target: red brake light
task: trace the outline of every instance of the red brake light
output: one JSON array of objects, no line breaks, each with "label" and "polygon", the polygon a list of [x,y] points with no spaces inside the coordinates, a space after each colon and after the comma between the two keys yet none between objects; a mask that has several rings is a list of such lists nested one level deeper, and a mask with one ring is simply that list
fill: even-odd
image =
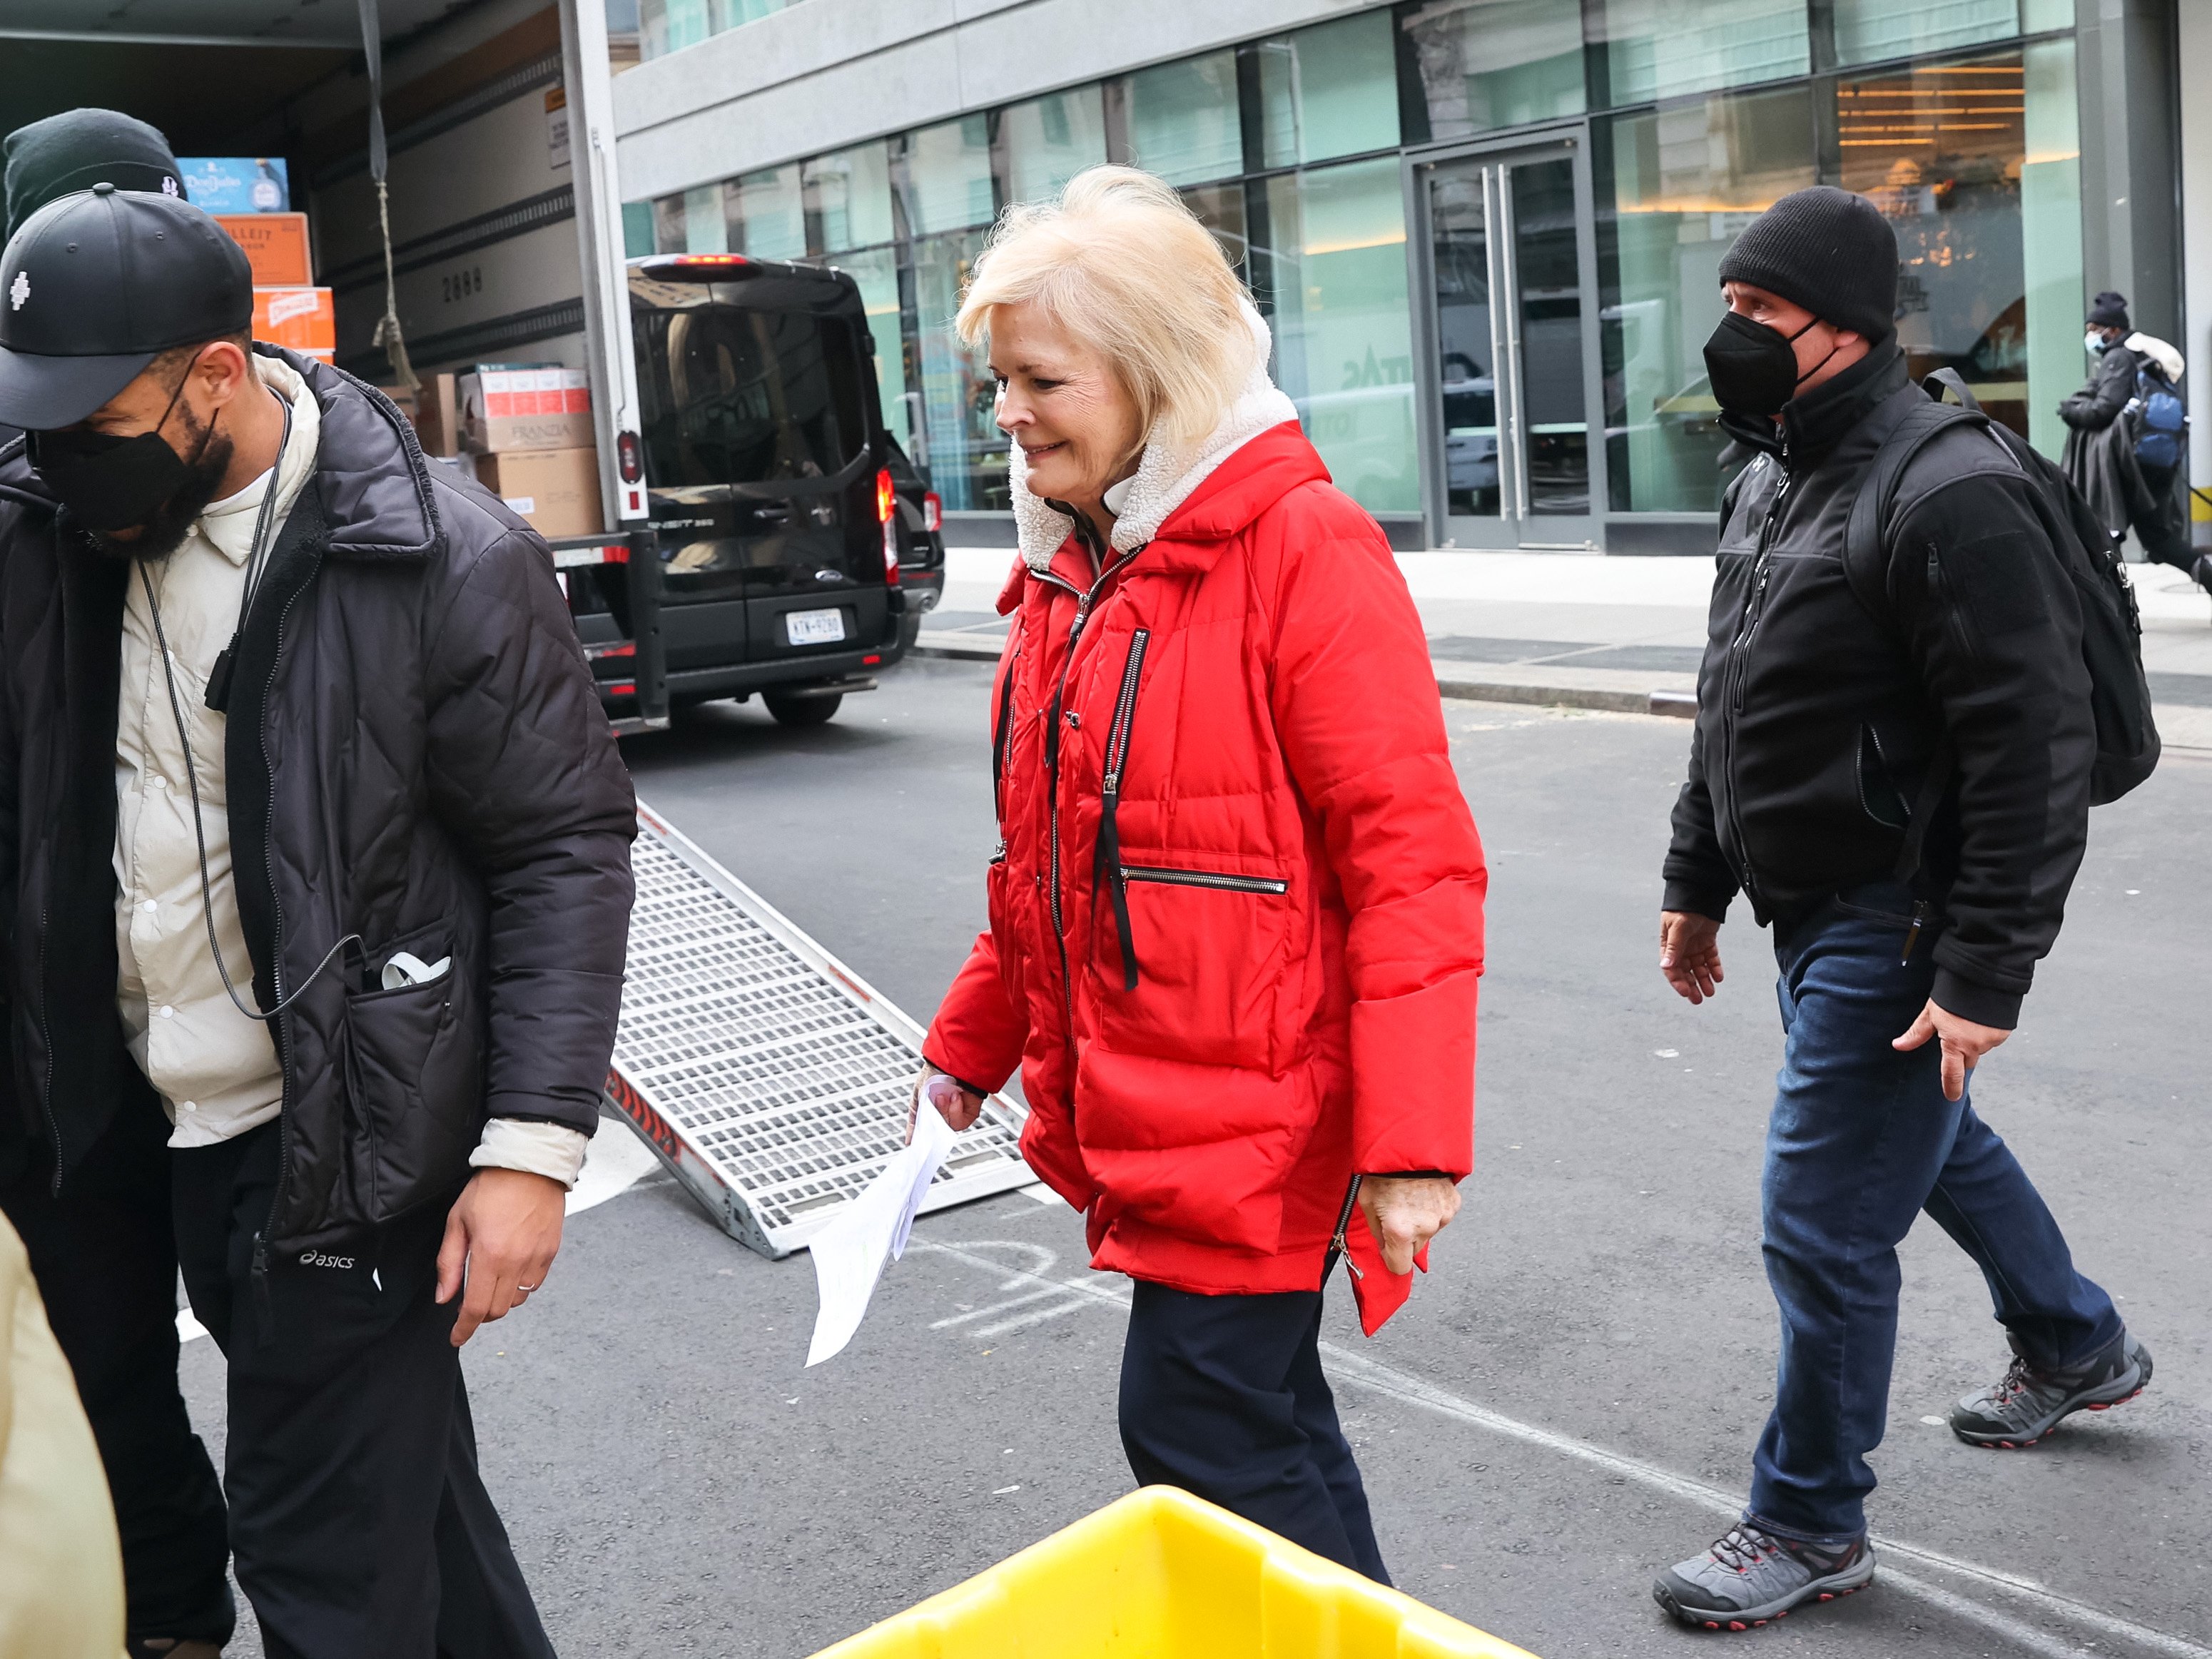
[{"label": "red brake light", "polygon": [[894,480],[888,468],[878,471],[876,480],[876,509],[879,523],[890,524],[896,511],[896,500]]},{"label": "red brake light", "polygon": [[617,442],[618,474],[623,483],[632,484],[639,483],[642,477],[641,443],[638,434],[633,431],[623,431],[618,434]]},{"label": "red brake light", "polygon": [[724,253],[720,254],[688,254],[675,257],[672,263],[679,267],[728,266],[740,266],[750,263],[745,256]]},{"label": "red brake light", "polygon": [[924,495],[924,519],[926,530],[933,533],[940,532],[942,525],[942,500],[935,491],[930,491]]}]

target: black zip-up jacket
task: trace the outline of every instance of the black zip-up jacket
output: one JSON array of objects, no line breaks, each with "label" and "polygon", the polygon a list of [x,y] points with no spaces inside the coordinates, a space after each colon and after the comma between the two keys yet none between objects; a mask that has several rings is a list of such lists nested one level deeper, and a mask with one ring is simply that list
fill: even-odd
[{"label": "black zip-up jacket", "polygon": [[2138,373],[2146,360],[2124,344],[2113,343],[2099,357],[2094,374],[2082,388],[2062,400],[2058,410],[2062,421],[2071,429],[2094,432],[2109,427],[2136,393]]},{"label": "black zip-up jacket", "polygon": [[1878,444],[1869,419],[1887,398],[1917,398],[1894,341],[1786,409],[1783,422],[1729,420],[1730,432],[1757,450],[1723,525],[1687,780],[1674,811],[1663,907],[1721,918],[1741,888],[1762,921],[1792,921],[1846,887],[1892,877],[1904,845],[1905,824],[1946,732],[1954,757],[1928,831],[1915,889],[1945,920],[1935,945],[1936,1002],[1953,1014],[2008,1030],[2061,924],[2064,900],[2084,851],[2094,737],[2075,590],[2032,507],[2026,475],[1989,434],[1955,428],[1936,438],[1905,469],[1887,520],[1888,615],[1878,615],[1854,595],[1841,562],[1846,516]]},{"label": "black zip-up jacket", "polygon": [[[262,1240],[277,1252],[340,1241],[457,1190],[488,1116],[544,1120],[592,1132],[616,1029],[631,899],[635,802],[541,538],[493,498],[426,470],[410,427],[386,398],[331,368],[262,345],[304,376],[322,411],[318,468],[278,536],[239,648],[226,720],[224,757],[236,896],[260,1006],[292,994],[344,934],[362,936],[273,1025],[283,1069],[283,1176]],[[0,1180],[35,1167],[63,1184],[122,1102],[147,1093],[117,1012],[115,751],[123,609],[131,568],[73,532],[23,459],[20,441],[0,451],[0,936],[5,952],[5,1054],[0,1063]],[[381,965],[398,950],[453,966],[430,985],[381,990]]]}]

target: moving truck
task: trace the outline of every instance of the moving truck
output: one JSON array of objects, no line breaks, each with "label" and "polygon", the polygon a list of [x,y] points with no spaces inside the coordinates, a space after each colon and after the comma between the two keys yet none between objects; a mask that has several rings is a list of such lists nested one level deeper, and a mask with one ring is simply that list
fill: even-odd
[{"label": "moving truck", "polygon": [[[546,534],[610,715],[622,732],[655,728],[690,703],[757,695],[783,723],[816,724],[904,654],[943,584],[943,550],[927,492],[883,425],[871,334],[851,278],[823,269],[627,253],[613,152],[611,82],[625,54],[608,36],[604,0],[379,0],[387,165],[383,217],[369,162],[368,84],[352,7],[328,8],[331,38],[239,36],[228,0],[166,0],[155,33],[122,37],[97,0],[48,0],[46,9],[82,25],[9,46],[55,58],[58,108],[103,100],[162,127],[180,158],[260,153],[261,174],[289,171],[290,208],[305,210],[317,291],[335,308],[335,363],[402,398],[377,331],[390,294],[422,391],[413,410],[427,454],[501,496]],[[289,289],[270,289],[288,317],[307,303]],[[53,111],[7,110],[10,127]]]}]

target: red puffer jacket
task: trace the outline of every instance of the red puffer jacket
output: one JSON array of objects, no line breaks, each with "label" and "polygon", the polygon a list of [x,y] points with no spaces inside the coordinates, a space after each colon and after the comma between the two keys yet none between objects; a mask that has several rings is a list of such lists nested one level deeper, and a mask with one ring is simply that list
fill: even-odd
[{"label": "red puffer jacket", "polygon": [[[1102,580],[1072,538],[1043,576],[1018,565],[1000,605],[1014,618],[993,703],[994,761],[1004,848],[988,872],[990,923],[939,1009],[924,1050],[931,1063],[967,1083],[996,1088],[1020,1065],[1031,1112],[1021,1146],[1037,1174],[1086,1216],[1097,1267],[1198,1292],[1271,1292],[1318,1287],[1355,1173],[1471,1172],[1477,998],[1486,873],[1474,826],[1452,769],[1421,625],[1378,526],[1333,486],[1320,459],[1293,422],[1268,429],[1230,453],[1134,555],[1115,555]],[[1356,1212],[1346,1238],[1370,1329],[1402,1300]]]}]

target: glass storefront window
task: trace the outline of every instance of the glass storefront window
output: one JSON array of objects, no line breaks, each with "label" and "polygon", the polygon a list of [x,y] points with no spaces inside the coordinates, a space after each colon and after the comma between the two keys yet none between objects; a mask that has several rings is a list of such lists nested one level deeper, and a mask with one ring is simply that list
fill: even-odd
[{"label": "glass storefront window", "polygon": [[763,259],[790,261],[805,258],[808,251],[799,164],[794,163],[746,174],[727,182],[725,196],[727,251]]},{"label": "glass storefront window", "polygon": [[1806,75],[1811,70],[1807,0],[1706,0],[1691,8],[1676,0],[1592,0],[1584,15],[1604,83],[1602,106],[1617,106]]},{"label": "glass storefront window", "polygon": [[1266,292],[1272,304],[1278,383],[1297,404],[1305,428],[1341,489],[1372,512],[1417,512],[1419,500],[1403,205],[1398,161],[1393,157],[1271,178],[1264,186]]},{"label": "glass storefront window", "polygon": [[1401,24],[1414,55],[1432,139],[1445,139],[1580,113],[1585,107],[1583,41],[1580,0],[1434,0],[1403,15]]},{"label": "glass storefront window", "polygon": [[650,204],[653,218],[653,252],[665,254],[684,252],[685,249],[684,199],[681,193],[655,199]]},{"label": "glass storefront window", "polygon": [[1006,158],[1011,202],[1034,202],[1053,198],[1076,173],[1107,161],[1103,91],[1097,84],[1010,106],[1000,112],[1000,131]]},{"label": "glass storefront window", "polygon": [[673,204],[674,211],[665,228],[674,233],[664,243],[663,251],[693,253],[719,253],[726,252],[725,216],[722,201],[723,189],[719,185],[695,187],[665,200]]},{"label": "glass storefront window", "polygon": [[1263,167],[1273,167],[1313,162],[1396,146],[1400,140],[1394,44],[1389,11],[1372,11],[1260,43],[1256,50]]},{"label": "glass storefront window", "polygon": [[1718,269],[1722,256],[1750,220],[1782,195],[1815,182],[1812,93],[1802,86],[1765,94],[1715,97],[1686,106],[1614,118],[1598,126],[1594,145],[1600,270],[1601,324],[1610,501],[1613,511],[1716,511],[1724,478],[1717,459],[1727,443],[1705,377],[1702,348],[1721,314]]},{"label": "glass storefront window", "polygon": [[1006,510],[1010,504],[1006,477],[1007,440],[994,421],[995,388],[984,350],[963,344],[951,323],[972,266],[982,246],[982,232],[966,231],[917,240],[913,246],[927,464],[945,507],[951,510]]},{"label": "glass storefront window", "polygon": [[907,141],[906,191],[909,234],[919,236],[990,223],[995,214],[990,152],[990,116],[980,112],[910,133]]},{"label": "glass storefront window", "polygon": [[[2027,289],[2021,224],[2021,191],[2025,144],[2023,62],[2014,51],[1998,57],[1838,80],[1833,88],[1840,151],[1839,185],[1868,196],[1891,218],[1900,251],[1898,335],[1917,377],[1944,366],[1960,370],[1990,415],[2028,434]],[[2069,325],[2079,337],[2079,315]]]},{"label": "glass storefront window", "polygon": [[887,428],[902,447],[910,448],[910,406],[906,391],[898,274],[895,248],[885,246],[836,256],[827,262],[851,275],[859,287],[875,349],[875,364],[883,415]]},{"label": "glass storefront window", "polygon": [[1207,182],[1239,174],[1243,169],[1243,143],[1235,53],[1223,51],[1137,71],[1117,84],[1124,101],[1132,162],[1177,185]]},{"label": "glass storefront window", "polygon": [[657,251],[653,203],[639,201],[623,203],[622,209],[625,258],[652,254]]},{"label": "glass storefront window", "polygon": [[2018,27],[2017,0],[1832,0],[1832,23],[1837,63],[1854,66],[2012,38]]},{"label": "glass storefront window", "polygon": [[2057,415],[2057,404],[2089,367],[2079,343],[2086,308],[2082,266],[2081,195],[2075,40],[2066,38],[2030,44],[2024,51],[2024,149],[2020,179],[2029,401],[2027,432],[2035,447],[2056,460],[2063,450],[2067,430]]},{"label": "glass storefront window", "polygon": [[641,57],[648,59],[701,42],[712,32],[708,0],[641,0],[639,21]]},{"label": "glass storefront window", "polygon": [[1180,192],[1185,204],[1213,235],[1229,264],[1242,275],[1247,272],[1249,255],[1245,189],[1242,184],[1231,183],[1188,188]]},{"label": "glass storefront window", "polygon": [[889,242],[895,237],[887,147],[880,141],[812,158],[803,166],[804,207],[809,221],[809,240],[815,247],[834,251]]}]

